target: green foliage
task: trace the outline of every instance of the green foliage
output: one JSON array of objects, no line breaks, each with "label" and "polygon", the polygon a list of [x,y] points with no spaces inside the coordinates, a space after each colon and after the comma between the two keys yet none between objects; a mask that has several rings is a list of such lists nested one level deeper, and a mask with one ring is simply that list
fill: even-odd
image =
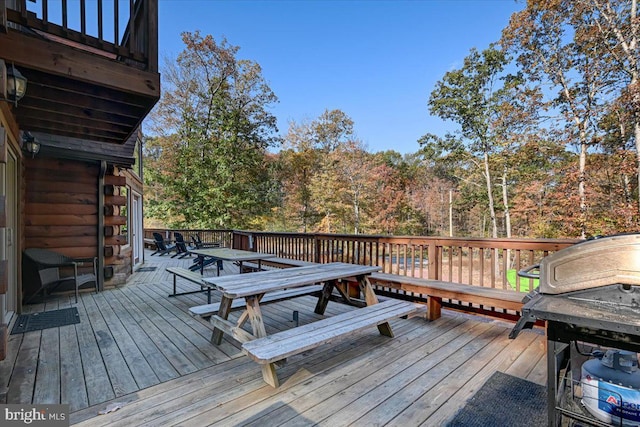
[{"label": "green foliage", "polygon": [[226,228],[247,228],[256,223],[256,218],[266,214],[277,201],[268,163],[265,158],[267,148],[277,144],[275,118],[268,110],[268,106],[278,100],[263,79],[259,65],[251,61],[236,59],[237,47],[228,45],[225,40],[218,43],[210,36],[203,37],[198,33],[183,33],[185,49],[173,63],[168,63],[164,74],[165,78],[163,96],[153,113],[153,128],[157,136],[146,141],[145,148],[147,179],[150,213],[170,226]]},{"label": "green foliage", "polygon": [[184,33],[185,50],[163,70],[163,96],[153,113],[152,136],[144,140],[145,214],[167,226],[241,228],[287,231],[408,235],[500,236],[537,237],[570,237],[638,231],[639,214],[637,153],[640,142],[638,26],[627,1],[619,0],[558,1],[530,0],[522,12],[514,15],[500,43],[482,51],[472,49],[460,69],[446,72],[427,100],[431,112],[458,125],[456,132],[443,135],[424,134],[415,153],[404,155],[391,150],[372,154],[355,135],[355,122],[342,110],[326,110],[317,119],[291,124],[277,155],[267,150],[279,144],[275,119],[268,110],[277,99],[263,79],[258,63],[237,58],[239,48],[200,34]]}]

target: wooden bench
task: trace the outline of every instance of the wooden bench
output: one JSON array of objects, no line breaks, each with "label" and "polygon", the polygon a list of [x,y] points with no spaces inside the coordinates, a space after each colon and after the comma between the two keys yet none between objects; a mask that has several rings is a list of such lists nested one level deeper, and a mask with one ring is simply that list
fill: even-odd
[{"label": "wooden bench", "polygon": [[388,322],[393,319],[414,314],[421,309],[419,305],[411,302],[391,299],[382,302],[347,312],[261,338],[243,342],[242,347],[245,353],[253,360],[262,365],[271,365],[263,368],[263,376],[266,382],[275,387],[279,386],[273,363],[341,338],[352,336],[357,332],[377,325],[381,335],[392,337],[393,334],[388,326]]},{"label": "wooden bench", "polygon": [[[322,292],[322,286],[318,285],[298,288],[288,289],[280,291],[272,292],[265,294],[260,302],[261,304],[281,301],[287,299]],[[208,317],[218,313],[220,306],[220,302],[209,304],[196,306],[189,308],[189,313],[193,316]],[[237,310],[246,307],[244,299],[234,299],[231,306],[231,310]]]},{"label": "wooden bench", "polygon": [[[317,264],[317,263],[299,260],[285,258],[275,257],[271,258],[265,259],[261,261],[261,269],[264,270],[271,268],[286,268],[306,266]],[[243,269],[242,273],[247,272],[259,271],[257,263],[249,262],[244,262],[242,268]]]},{"label": "wooden bench", "polygon": [[[441,309],[443,305],[455,308],[454,306],[443,302],[444,299],[480,305],[478,311],[490,314],[494,313],[506,318],[517,320],[518,314],[510,315],[504,312],[500,313],[495,312],[495,308],[520,312],[523,305],[523,294],[515,291],[477,286],[425,279],[382,273],[372,273],[369,277],[372,285],[390,288],[396,291],[404,291],[426,296],[428,309],[427,320],[435,320],[441,316]],[[403,296],[396,293],[386,293],[377,289],[376,292],[396,297]],[[467,312],[469,307],[464,306]]]},{"label": "wooden bench", "polygon": [[[176,296],[203,292],[207,291],[207,300],[208,304],[211,304],[211,287],[207,283],[203,281],[203,277],[198,272],[190,271],[190,270],[178,267],[169,267],[165,270],[173,275],[173,293],[168,295],[170,297]],[[178,293],[176,291],[176,283],[178,277],[182,278],[196,284],[200,286],[200,290]]]}]

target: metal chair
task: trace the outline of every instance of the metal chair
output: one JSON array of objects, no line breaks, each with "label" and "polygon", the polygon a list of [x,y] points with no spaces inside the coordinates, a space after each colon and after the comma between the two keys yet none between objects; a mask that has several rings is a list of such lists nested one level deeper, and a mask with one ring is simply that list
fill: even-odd
[{"label": "metal chair", "polygon": [[[98,291],[97,268],[97,258],[72,258],[56,252],[49,250],[37,248],[30,248],[23,251],[23,283],[28,284],[36,283],[38,289],[24,303],[28,303],[41,292],[44,296],[54,290],[60,285],[65,282],[73,281],[75,284],[75,302],[77,303],[80,286],[94,281],[96,293]],[[73,276],[61,277],[60,272],[60,268],[68,267],[73,269]],[[78,274],[78,267],[92,265],[93,273]]]}]

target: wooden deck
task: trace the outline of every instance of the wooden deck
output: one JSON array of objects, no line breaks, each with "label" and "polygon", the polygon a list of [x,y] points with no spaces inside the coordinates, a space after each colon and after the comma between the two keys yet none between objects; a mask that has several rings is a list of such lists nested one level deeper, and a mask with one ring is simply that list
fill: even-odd
[{"label": "wooden deck", "polygon": [[[29,312],[77,306],[81,317],[79,324],[9,336],[8,358],[0,364],[0,391],[6,389],[6,403],[69,403],[72,424],[92,426],[103,425],[195,426],[214,425],[379,425],[426,426],[445,425],[494,371],[501,371],[542,384],[546,382],[545,339],[541,330],[523,331],[515,341],[507,339],[512,323],[444,310],[442,318],[429,323],[420,318],[395,320],[391,323],[396,336],[391,339],[379,335],[376,328],[360,333],[356,339],[333,346],[324,346],[293,357],[279,371],[281,387],[275,390],[263,382],[259,366],[244,356],[235,341],[226,339],[219,348],[209,343],[211,328],[209,324],[188,314],[187,307],[206,303],[206,293],[168,298],[173,280],[164,269],[169,266],[187,266],[191,261],[152,256],[147,251],[145,267],[157,267],[154,271],[135,273],[126,286],[97,294],[84,293],[76,306],[72,297],[59,297],[44,304],[27,306]],[[265,306],[264,313],[268,332],[290,328],[293,324],[293,310],[298,311],[301,325],[321,317],[313,313],[315,297],[305,296]],[[330,302],[326,314],[330,316],[353,308]],[[97,415],[112,403],[121,408],[106,415]],[[183,291],[195,289],[193,284],[179,280]],[[233,265],[225,264],[224,274],[238,273]],[[215,268],[210,268],[204,275],[215,275]]]}]

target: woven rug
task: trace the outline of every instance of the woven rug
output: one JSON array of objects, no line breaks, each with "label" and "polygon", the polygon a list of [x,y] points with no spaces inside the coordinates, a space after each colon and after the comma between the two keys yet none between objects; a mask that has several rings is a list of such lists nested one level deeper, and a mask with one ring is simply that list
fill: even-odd
[{"label": "woven rug", "polygon": [[547,426],[547,414],[546,387],[535,383],[500,372],[495,372],[467,403],[455,416],[448,426],[453,427],[492,427],[496,426],[507,427],[526,427]]},{"label": "woven rug", "polygon": [[12,329],[11,334],[18,334],[38,330],[80,323],[78,311],[76,307],[64,309],[19,315]]}]

